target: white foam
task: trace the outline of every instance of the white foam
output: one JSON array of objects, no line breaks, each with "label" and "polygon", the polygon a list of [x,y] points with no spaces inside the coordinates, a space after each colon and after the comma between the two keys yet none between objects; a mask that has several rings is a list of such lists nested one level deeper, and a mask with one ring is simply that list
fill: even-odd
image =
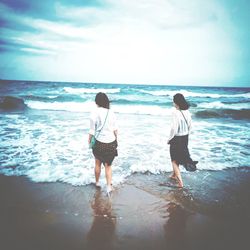
[{"label": "white foam", "polygon": [[120,88],[111,89],[101,88],[75,88],[69,87],[65,87],[63,88],[65,92],[72,94],[95,94],[100,92],[107,93],[118,93],[120,92]]},{"label": "white foam", "polygon": [[114,110],[116,113],[129,114],[149,115],[158,116],[168,116],[171,112],[172,111],[168,108],[164,108],[159,106],[155,106],[135,105],[116,105],[115,107],[114,105]]},{"label": "white foam", "polygon": [[215,109],[233,109],[237,110],[246,109],[250,109],[250,103],[239,103],[229,104],[225,104],[219,101],[214,101],[216,102],[205,103],[201,103],[197,106],[200,108]]},{"label": "white foam", "polygon": [[[86,113],[93,111],[93,110],[96,106],[94,102],[90,101],[82,102],[83,103],[75,102],[54,102],[48,103],[50,102],[30,101],[25,101],[25,102],[28,106],[29,107],[33,109],[48,110],[68,111],[73,112],[79,112]],[[149,106],[141,105],[112,105],[112,110],[113,108],[116,113],[129,114],[135,114],[165,116],[170,114],[170,110],[171,109],[158,106],[152,106],[154,105]]]},{"label": "white foam", "polygon": [[[0,172],[9,175],[25,175],[36,182],[62,182],[69,183],[73,185],[85,185],[94,182],[94,158],[87,145],[89,122],[89,113],[77,113],[75,116],[71,114],[63,116],[58,116],[55,112],[50,114],[50,118],[45,122],[42,120],[27,119],[21,120],[21,116],[14,124],[5,125],[0,119],[1,131],[1,139],[4,138],[0,145],[6,149],[2,153],[1,162],[1,168]],[[117,118],[119,126],[119,138],[118,157],[115,159],[112,167],[113,171],[113,183],[116,185],[124,181],[131,174],[137,172],[141,173],[150,172],[154,174],[159,174],[172,171],[172,168],[169,155],[169,145],[167,145],[167,139],[169,131],[170,120],[165,116],[157,116],[122,114],[118,113]],[[250,129],[244,124],[237,123],[234,127],[231,123],[225,124],[194,120],[193,131],[190,136],[190,141],[189,146],[191,155],[194,160],[199,160],[198,169],[205,170],[221,170],[229,167],[248,166],[249,160],[245,155],[241,153],[247,150],[242,146],[246,143],[245,135],[250,133]],[[4,134],[4,128],[12,128],[13,138],[9,133]],[[101,181],[102,186],[106,184],[104,171],[102,170]],[[182,167],[180,171],[185,171]]]},{"label": "white foam", "polygon": [[94,102],[88,101],[80,103],[78,102],[47,102],[33,101],[29,101],[29,100],[24,102],[29,107],[33,109],[44,110],[56,110],[60,111],[60,110],[64,111],[79,112],[91,112],[96,106]]},{"label": "white foam", "polygon": [[60,96],[56,95],[50,95],[52,96],[48,96],[46,97],[50,99],[54,99]]}]

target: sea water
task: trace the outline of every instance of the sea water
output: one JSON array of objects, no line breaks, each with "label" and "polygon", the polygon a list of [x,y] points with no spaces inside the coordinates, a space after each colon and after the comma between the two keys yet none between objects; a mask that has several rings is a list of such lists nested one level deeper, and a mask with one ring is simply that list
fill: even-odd
[{"label": "sea water", "polygon": [[[89,118],[91,113],[96,107],[94,100],[97,92],[105,92],[111,101],[111,107],[116,114],[119,128],[118,139],[118,154],[113,163],[113,180],[114,184],[122,183],[127,177],[136,172],[142,173],[147,172],[158,175],[172,170],[167,142],[173,105],[172,100],[174,94],[182,93],[191,105],[190,110],[193,120],[193,125],[189,143],[190,152],[193,159],[199,161],[198,166],[199,171],[208,170],[219,171],[228,168],[250,167],[250,125],[250,88],[195,87],[185,86],[130,85],[124,84],[105,84],[19,81],[0,81],[0,173],[7,175],[26,176],[35,182],[63,182],[75,185],[84,185],[94,182],[94,159],[91,151],[88,147]],[[22,99],[24,106],[10,109],[3,105],[7,96]],[[100,182],[105,183],[104,173]],[[19,99],[13,99],[14,104]]]}]

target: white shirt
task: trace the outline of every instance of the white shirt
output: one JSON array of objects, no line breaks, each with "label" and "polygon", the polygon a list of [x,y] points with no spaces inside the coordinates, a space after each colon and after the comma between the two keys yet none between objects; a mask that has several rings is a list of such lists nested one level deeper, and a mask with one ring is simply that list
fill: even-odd
[{"label": "white shirt", "polygon": [[[168,141],[172,139],[175,136],[181,136],[189,134],[190,130],[191,130],[192,122],[191,114],[190,114],[189,110],[181,110],[181,111],[175,108],[174,108],[172,112],[172,118],[170,132]],[[184,120],[186,119],[186,121]],[[185,116],[185,119],[184,118]]]},{"label": "white shirt", "polygon": [[[97,140],[104,143],[108,143],[112,142],[116,139],[114,133],[115,130],[117,130],[116,116],[112,110],[101,107],[99,107],[95,109],[91,115],[90,120],[90,127],[89,134],[94,135],[95,135]],[[107,113],[107,111],[108,112],[108,116]],[[106,116],[106,114],[107,115],[107,119]],[[105,120],[106,117],[106,121]]]}]

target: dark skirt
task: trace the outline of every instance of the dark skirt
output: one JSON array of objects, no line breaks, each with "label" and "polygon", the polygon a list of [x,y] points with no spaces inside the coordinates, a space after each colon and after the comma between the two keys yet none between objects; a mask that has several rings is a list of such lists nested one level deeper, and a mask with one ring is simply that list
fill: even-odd
[{"label": "dark skirt", "polygon": [[104,143],[97,140],[96,141],[95,145],[92,151],[96,159],[100,160],[103,164],[106,164],[111,165],[115,157],[118,156],[117,147],[117,142],[116,140],[110,143]]},{"label": "dark skirt", "polygon": [[190,156],[188,148],[188,135],[183,135],[185,136],[175,136],[170,142],[170,153],[171,161],[176,161],[177,164],[183,165],[193,162]]}]

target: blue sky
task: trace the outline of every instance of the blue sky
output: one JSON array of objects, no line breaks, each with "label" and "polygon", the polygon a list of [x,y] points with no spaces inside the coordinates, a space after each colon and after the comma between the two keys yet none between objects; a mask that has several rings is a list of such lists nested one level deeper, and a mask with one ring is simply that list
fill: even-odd
[{"label": "blue sky", "polygon": [[45,0],[41,1],[19,0],[0,0],[0,79],[11,79],[90,82],[113,83],[162,84],[197,85],[250,86],[250,1],[246,0],[138,0],[134,1],[126,0],[67,0],[59,1]]}]

